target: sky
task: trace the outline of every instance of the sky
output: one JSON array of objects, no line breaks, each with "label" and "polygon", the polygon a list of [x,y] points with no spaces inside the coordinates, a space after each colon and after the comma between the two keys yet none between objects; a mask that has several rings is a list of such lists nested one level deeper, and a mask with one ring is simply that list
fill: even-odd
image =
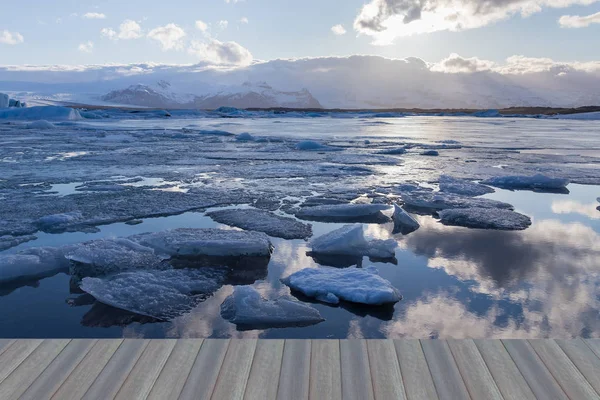
[{"label": "sky", "polygon": [[72,0],[29,0],[12,2],[9,7],[0,7],[0,65],[40,65],[63,64],[69,65],[149,62],[175,64],[207,63],[244,65],[256,60],[365,54],[394,58],[417,57],[429,62],[437,62],[454,53],[499,63],[514,55],[565,61],[600,61],[600,0],[343,0],[279,0],[180,0],[176,2],[131,0],[78,1]]}]

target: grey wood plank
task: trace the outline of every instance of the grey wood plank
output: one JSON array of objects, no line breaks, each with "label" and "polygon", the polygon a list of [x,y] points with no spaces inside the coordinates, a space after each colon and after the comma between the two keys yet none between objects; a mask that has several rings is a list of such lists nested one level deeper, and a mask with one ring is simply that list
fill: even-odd
[{"label": "grey wood plank", "polygon": [[261,399],[267,400],[270,399],[276,399],[277,395],[285,340],[268,339],[270,340],[259,340],[257,344],[249,377],[246,387],[244,398],[248,400]]},{"label": "grey wood plank", "polygon": [[26,400],[47,399],[51,397],[92,348],[97,341],[93,339],[80,339],[78,340],[72,340],[60,353],[52,362],[27,389],[19,399]]},{"label": "grey wood plank", "polygon": [[323,399],[338,400],[342,398],[341,370],[340,365],[340,347],[339,340],[311,340],[311,356],[310,379],[309,398],[314,399]]},{"label": "grey wood plank", "polygon": [[500,340],[473,340],[478,348],[497,386],[506,400],[535,400],[536,398],[534,394],[504,346]]},{"label": "grey wood plank", "polygon": [[600,360],[580,338],[575,340],[556,340],[556,342],[566,354],[569,358],[598,394],[600,394]]},{"label": "grey wood plank", "polygon": [[13,344],[16,340],[12,339],[0,339],[0,355]]},{"label": "grey wood plank", "polygon": [[0,383],[0,399],[16,399],[21,396],[34,381],[59,354],[68,344],[71,340],[44,340],[5,380]]},{"label": "grey wood plank", "polygon": [[277,398],[279,400],[307,400],[309,396],[310,364],[311,358],[311,340],[306,340],[286,339],[284,348]]},{"label": "grey wood plank", "polygon": [[221,399],[243,399],[252,364],[257,342],[255,339],[239,340],[235,339],[230,341],[229,347],[226,354],[212,395],[212,399],[220,400]]},{"label": "grey wood plank", "polygon": [[365,340],[349,339],[340,341],[340,357],[342,384],[342,398],[346,400],[373,400],[374,398],[367,346]]},{"label": "grey wood plank", "polygon": [[122,339],[102,339],[97,341],[91,350],[86,354],[84,358],[71,373],[52,397],[53,400],[74,400],[81,399],[117,350],[123,341]]},{"label": "grey wood plank", "polygon": [[145,399],[148,395],[177,342],[175,339],[152,339],[123,383],[119,391],[115,397],[118,400],[132,400],[137,399],[141,400]]},{"label": "grey wood plank", "polygon": [[148,399],[177,399],[183,388],[203,342],[203,339],[179,339],[169,357],[149,394]]},{"label": "grey wood plank", "polygon": [[469,393],[472,398],[477,399],[494,399],[501,400],[503,397],[484,361],[477,347],[473,341],[469,339],[463,340],[446,340]]},{"label": "grey wood plank", "polygon": [[600,339],[586,339],[585,342],[595,355],[599,357],[600,359]]},{"label": "grey wood plank", "polygon": [[588,382],[554,340],[540,340],[529,340],[529,343],[566,394],[570,399],[599,399],[598,395]]},{"label": "grey wood plank", "polygon": [[102,400],[114,398],[121,386],[128,376],[130,372],[149,343],[149,340],[144,340],[128,339],[123,342],[97,377],[83,397],[85,400]]},{"label": "grey wood plank", "polygon": [[0,355],[0,383],[7,377],[44,341],[35,339],[37,340],[17,340]]},{"label": "grey wood plank", "polygon": [[383,400],[392,399],[405,400],[406,396],[399,364],[396,354],[394,344],[392,340],[367,340],[367,348],[373,388],[374,396],[375,400]]},{"label": "grey wood plank", "polygon": [[195,399],[206,400],[210,399],[229,345],[229,340],[217,339],[204,340],[202,345],[179,398],[183,400],[188,400]]},{"label": "grey wood plank", "polygon": [[527,382],[533,392],[538,399],[567,399],[567,397],[528,342],[523,340],[502,340],[502,342],[521,373]]},{"label": "grey wood plank", "polygon": [[402,377],[407,399],[412,400],[420,400],[437,399],[438,397],[436,390],[421,344],[419,340],[394,340],[394,344],[400,367]]},{"label": "grey wood plank", "polygon": [[453,356],[445,340],[421,340],[424,354],[436,388],[437,393],[440,399],[447,399],[451,400],[468,399],[470,398],[469,394]]}]

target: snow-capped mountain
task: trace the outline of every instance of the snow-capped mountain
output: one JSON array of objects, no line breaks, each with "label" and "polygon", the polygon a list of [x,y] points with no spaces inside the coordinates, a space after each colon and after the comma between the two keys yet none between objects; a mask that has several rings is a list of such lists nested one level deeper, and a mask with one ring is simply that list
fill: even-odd
[{"label": "snow-capped mountain", "polygon": [[213,109],[223,106],[241,108],[262,108],[277,107],[300,108],[321,108],[319,101],[313,97],[306,88],[299,91],[279,91],[271,87],[265,81],[254,84],[247,82],[240,86],[233,86],[221,88],[211,92],[202,94],[182,93],[176,92],[169,82],[162,80],[153,85],[136,84],[120,90],[114,90],[101,97],[102,101],[116,104],[149,107],[154,108],[176,108]]}]

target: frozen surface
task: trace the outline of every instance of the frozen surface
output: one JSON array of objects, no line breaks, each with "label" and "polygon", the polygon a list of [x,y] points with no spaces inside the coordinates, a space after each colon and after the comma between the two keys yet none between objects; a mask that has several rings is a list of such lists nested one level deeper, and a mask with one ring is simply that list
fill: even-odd
[{"label": "frozen surface", "polygon": [[456,178],[448,175],[440,175],[439,182],[440,191],[461,195],[474,197],[494,192],[494,189],[490,188],[490,187],[473,182],[463,179]]},{"label": "frozen surface", "polygon": [[405,205],[416,209],[431,210],[441,210],[451,208],[470,208],[474,207],[481,208],[489,208],[512,209],[512,205],[502,202],[484,198],[474,198],[465,196],[461,196],[442,192],[416,191],[412,192],[404,193],[401,195]]},{"label": "frozen surface", "polygon": [[390,258],[394,256],[397,243],[394,239],[383,240],[377,239],[367,239],[362,224],[356,224],[352,225],[347,225],[343,227],[316,238],[312,240],[309,244],[312,249],[312,253],[319,255],[343,255],[366,256],[378,258]]},{"label": "frozen surface", "polygon": [[446,225],[461,226],[471,228],[486,229],[509,230],[522,230],[528,228],[531,224],[531,220],[528,216],[512,211],[503,209],[483,208],[460,208],[458,209],[446,209],[438,212],[441,222]]},{"label": "frozen surface", "polygon": [[370,305],[381,305],[389,303],[395,303],[401,300],[401,296],[398,290],[388,281],[380,277],[376,269],[371,267],[365,268],[353,268],[339,269],[323,267],[324,268],[309,268],[301,270],[283,279],[284,283],[292,289],[323,302],[336,304],[341,300]]},{"label": "frozen surface", "polygon": [[66,271],[68,268],[68,262],[64,257],[62,249],[51,247],[41,247],[24,250],[15,254],[0,254],[0,282],[6,282],[19,279],[20,280],[31,279],[49,276],[61,271]]},{"label": "frozen surface", "polygon": [[38,120],[27,124],[27,128],[32,129],[38,129],[42,130],[47,129],[55,129],[56,127],[54,124],[48,121],[44,120]]},{"label": "frozen surface", "polygon": [[208,213],[207,215],[217,222],[251,231],[263,232],[270,236],[286,239],[305,239],[312,236],[312,228],[310,224],[306,224],[289,217],[283,217],[268,211],[249,209],[228,209]]},{"label": "frozen surface", "polygon": [[396,204],[394,204],[394,212],[392,216],[392,219],[394,223],[394,228],[393,233],[398,233],[407,234],[415,231],[420,227],[419,223],[409,214],[399,206]]},{"label": "frozen surface", "polygon": [[381,222],[389,221],[389,217],[385,215],[382,211],[389,211],[391,206],[380,204],[334,204],[332,205],[323,205],[311,207],[304,207],[295,214],[299,218],[309,220],[319,220],[341,222]]},{"label": "frozen surface", "polygon": [[506,189],[529,189],[534,190],[538,189],[543,190],[561,190],[565,189],[569,183],[569,179],[551,177],[540,174],[537,174],[532,176],[500,176],[487,179],[483,183]]},{"label": "frozen surface", "polygon": [[251,286],[237,286],[234,290],[233,294],[226,298],[221,306],[221,316],[224,318],[237,325],[238,329],[262,329],[274,327],[279,327],[306,326],[316,324],[324,320],[318,310],[306,304],[297,301],[291,298],[280,298],[272,300],[264,299],[258,291]]},{"label": "frozen surface", "polygon": [[330,146],[324,145],[318,142],[310,140],[302,141],[296,144],[296,149],[303,151],[339,151],[343,149]]}]

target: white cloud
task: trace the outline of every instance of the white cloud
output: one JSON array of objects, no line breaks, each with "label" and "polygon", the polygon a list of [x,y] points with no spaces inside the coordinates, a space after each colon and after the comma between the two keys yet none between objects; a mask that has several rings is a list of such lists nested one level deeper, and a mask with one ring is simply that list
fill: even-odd
[{"label": "white cloud", "polygon": [[20,33],[16,32],[11,32],[7,30],[2,30],[4,31],[0,31],[0,43],[4,44],[13,45],[19,44],[24,42],[24,38]]},{"label": "white cloud", "polygon": [[117,40],[118,38],[118,33],[111,28],[103,28],[101,31],[101,36],[106,37],[112,40]]},{"label": "white cloud", "polygon": [[343,35],[346,33],[346,29],[340,24],[338,24],[331,27],[331,31],[336,35]]},{"label": "white cloud", "polygon": [[155,40],[159,42],[163,51],[172,50],[179,50],[183,49],[183,39],[186,35],[185,31],[180,27],[173,23],[171,23],[164,26],[155,28],[148,33],[148,38]]},{"label": "white cloud", "polygon": [[212,64],[243,65],[249,65],[252,61],[253,57],[249,50],[235,42],[221,42],[215,39],[210,39],[206,42],[192,41],[191,45],[188,50],[188,53],[196,56],[202,61]]},{"label": "white cloud", "polygon": [[195,23],[196,28],[201,31],[204,32],[206,32],[208,28],[208,24],[201,20],[196,20]]},{"label": "white cloud", "polygon": [[244,1],[242,0],[223,0],[226,1],[224,2],[228,4],[232,3],[230,4],[235,4],[241,1]]},{"label": "white cloud", "polygon": [[220,20],[218,23],[219,27],[223,30],[227,28],[228,26],[228,21],[226,20]]},{"label": "white cloud", "polygon": [[482,60],[476,57],[468,58],[464,58],[454,52],[447,58],[442,60],[438,63],[433,64],[430,69],[433,71],[451,73],[468,73],[491,70],[495,64],[492,61]]},{"label": "white cloud", "polygon": [[106,17],[106,15],[102,13],[90,12],[87,13],[82,16],[82,17],[86,19],[105,19]]},{"label": "white cloud", "polygon": [[80,52],[91,53],[93,49],[94,45],[92,41],[87,41],[87,42],[79,44],[78,49]]},{"label": "white cloud", "polygon": [[249,22],[248,18],[247,17],[243,17],[240,19],[240,23],[248,24]]},{"label": "white cloud", "polygon": [[127,19],[120,24],[118,32],[111,28],[103,28],[101,31],[101,35],[108,38],[112,40],[116,40],[120,39],[124,40],[137,39],[142,37],[142,30],[140,25],[135,21]]},{"label": "white cloud", "polygon": [[369,35],[374,38],[373,44],[382,45],[391,44],[395,38],[399,37],[445,30],[452,31],[458,31],[482,27],[519,14],[524,18],[538,12],[545,8],[562,8],[577,4],[589,5],[600,0],[449,0],[372,0],[363,6],[354,22],[354,29],[359,33]]},{"label": "white cloud", "polygon": [[586,16],[577,16],[565,15],[560,17],[559,22],[560,26],[566,28],[580,28],[587,27],[592,24],[600,24],[600,12]]}]

